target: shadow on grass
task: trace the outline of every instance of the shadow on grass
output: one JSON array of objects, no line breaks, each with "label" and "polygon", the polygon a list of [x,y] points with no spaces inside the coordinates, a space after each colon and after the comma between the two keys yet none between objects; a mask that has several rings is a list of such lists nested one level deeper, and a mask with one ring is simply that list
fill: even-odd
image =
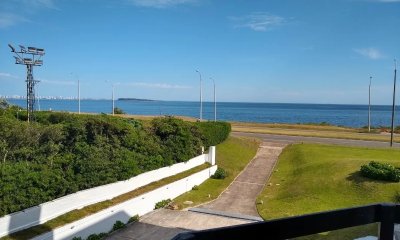
[{"label": "shadow on grass", "polygon": [[384,184],[389,184],[393,182],[391,182],[385,181],[372,179],[365,177],[361,175],[361,171],[357,171],[348,175],[348,178],[347,176],[346,180],[351,181],[357,184],[360,184],[368,182]]}]

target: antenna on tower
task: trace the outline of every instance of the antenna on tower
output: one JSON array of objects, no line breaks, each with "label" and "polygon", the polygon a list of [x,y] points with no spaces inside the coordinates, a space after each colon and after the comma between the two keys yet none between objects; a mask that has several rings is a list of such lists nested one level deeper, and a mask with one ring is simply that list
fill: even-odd
[{"label": "antenna on tower", "polygon": [[27,69],[27,77],[26,81],[27,85],[27,98],[26,96],[27,102],[27,121],[30,122],[34,120],[34,110],[36,98],[35,95],[35,84],[39,82],[38,80],[34,80],[33,75],[33,66],[42,66],[44,61],[40,59],[45,53],[44,49],[33,47],[26,47],[19,44],[20,49],[18,52],[10,43],[8,45],[13,53],[14,53],[15,63],[16,64],[26,65]]}]

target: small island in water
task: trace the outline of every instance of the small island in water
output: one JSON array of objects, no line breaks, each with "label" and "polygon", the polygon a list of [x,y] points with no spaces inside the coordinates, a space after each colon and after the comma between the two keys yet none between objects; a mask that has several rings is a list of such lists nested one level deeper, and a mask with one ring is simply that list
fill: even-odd
[{"label": "small island in water", "polygon": [[157,100],[145,99],[131,98],[118,98],[118,101],[155,101]]}]

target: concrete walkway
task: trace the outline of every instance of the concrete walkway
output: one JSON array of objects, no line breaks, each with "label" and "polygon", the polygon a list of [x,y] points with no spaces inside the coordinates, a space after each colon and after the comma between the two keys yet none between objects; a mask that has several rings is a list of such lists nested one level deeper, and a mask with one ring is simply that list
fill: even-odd
[{"label": "concrete walkway", "polygon": [[169,210],[165,209],[154,211],[141,217],[140,222],[131,224],[124,229],[113,234],[106,238],[115,240],[120,239],[150,240],[151,239],[170,239],[179,233],[184,231],[208,229],[254,222],[263,220],[259,216],[256,209],[256,198],[263,189],[266,182],[270,176],[279,155],[286,144],[282,143],[271,143],[263,142],[260,146],[255,157],[224,192],[215,200],[209,203],[199,206],[191,211],[183,211]]},{"label": "concrete walkway", "polygon": [[151,240],[155,239],[160,240],[167,240],[171,239],[178,234],[182,232],[194,230],[200,230],[220,227],[236,225],[252,222],[252,221],[223,217],[186,211],[182,211],[163,209],[154,211],[141,217],[139,222],[128,225],[127,227],[111,235],[105,239],[116,240],[125,240],[129,239],[140,240]]},{"label": "concrete walkway", "polygon": [[256,155],[248,165],[238,176],[226,190],[215,200],[207,204],[197,207],[199,208],[203,208],[211,210],[221,211],[231,213],[238,213],[240,214],[259,217],[256,207],[256,199],[264,187],[271,174],[278,157],[286,145],[281,143],[272,143],[262,142]]}]

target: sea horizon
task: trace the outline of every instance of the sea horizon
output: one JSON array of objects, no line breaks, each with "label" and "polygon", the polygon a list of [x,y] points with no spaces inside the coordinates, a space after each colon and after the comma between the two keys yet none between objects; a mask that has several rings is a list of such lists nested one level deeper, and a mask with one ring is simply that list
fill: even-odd
[{"label": "sea horizon", "polygon": [[[260,104],[283,104],[294,105],[298,104],[303,105],[340,105],[361,106],[367,106],[370,104],[352,103],[326,103],[294,102],[268,102],[246,101],[217,101],[216,103],[237,103]],[[153,102],[181,102],[196,103],[200,104],[200,101],[186,100],[170,100],[148,99],[120,99],[124,97],[114,99],[114,101],[121,101],[144,102],[148,101]],[[57,100],[66,101],[75,101],[79,102],[77,98],[72,99],[68,98],[35,98],[41,100],[48,100],[59,101]],[[113,101],[109,98],[80,98],[81,101],[87,100],[96,101]],[[0,99],[12,100],[16,100],[20,101],[21,100],[26,101],[26,98],[8,98],[0,97]],[[372,104],[369,106],[379,106],[392,107],[392,104]],[[214,103],[214,101],[201,101],[204,103]],[[400,103],[396,105],[396,109],[400,107]]]},{"label": "sea horizon", "polygon": [[[238,102],[217,102],[217,120],[226,121],[264,123],[282,123],[295,124],[316,123],[314,124],[327,123],[332,125],[361,128],[368,125],[368,105],[356,104],[337,104],[281,103],[260,103]],[[185,116],[199,119],[200,113],[199,102],[191,101],[148,101],[126,100],[115,100],[115,106],[123,110],[126,114],[137,115],[160,116]],[[70,99],[66,100],[60,99],[40,99],[36,104],[36,109],[44,111],[57,111],[78,112],[78,101]],[[371,127],[390,126],[391,122],[392,105],[371,105]],[[81,99],[81,113],[111,113],[112,109],[112,100],[105,100]],[[203,102],[203,120],[214,120],[214,102]],[[7,99],[11,104],[15,104],[21,107],[26,107],[26,99]],[[400,117],[395,117],[395,124],[400,126]],[[400,113],[400,106],[396,106],[396,111]]]}]

